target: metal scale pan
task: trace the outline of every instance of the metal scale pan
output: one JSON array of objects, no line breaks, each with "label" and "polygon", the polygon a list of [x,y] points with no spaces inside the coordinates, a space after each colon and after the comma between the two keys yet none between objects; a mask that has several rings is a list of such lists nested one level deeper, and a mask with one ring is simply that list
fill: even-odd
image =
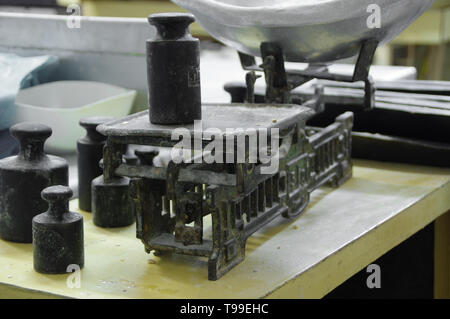
[{"label": "metal scale pan", "polygon": [[[383,44],[392,40],[431,6],[434,0],[272,0],[172,0],[177,4],[193,13],[202,27],[215,38],[241,52],[254,56],[260,56],[260,45],[265,42],[276,43],[284,53],[286,61],[315,63],[333,61],[357,55],[361,44],[364,40],[371,39]],[[379,25],[373,24],[372,18],[379,13]]]}]

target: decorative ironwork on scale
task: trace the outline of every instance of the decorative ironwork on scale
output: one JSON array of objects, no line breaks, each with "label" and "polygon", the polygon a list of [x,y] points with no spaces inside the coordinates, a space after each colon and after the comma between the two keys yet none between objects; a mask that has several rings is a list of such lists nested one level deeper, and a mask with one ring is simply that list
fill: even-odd
[{"label": "decorative ironwork on scale", "polygon": [[[155,251],[158,255],[166,252],[209,257],[208,278],[214,281],[244,259],[247,238],[279,215],[288,218],[297,217],[307,206],[311,191],[325,184],[337,187],[352,176],[351,147],[352,113],[346,113],[337,118],[333,124],[325,128],[305,127],[305,121],[311,114],[308,108],[292,105],[272,105],[271,109],[279,108],[298,119],[293,122],[281,121],[279,170],[272,174],[261,174],[262,163],[220,163],[206,164],[184,163],[176,164],[171,160],[167,166],[156,166],[146,160],[131,164],[122,163],[121,158],[124,153],[116,151],[127,149],[122,145],[131,144],[148,145],[161,147],[176,143],[151,125],[145,125],[148,120],[148,112],[144,112],[98,127],[99,131],[109,137],[105,150],[104,167],[106,174],[133,179],[131,196],[136,209],[137,235],[143,242],[148,252]],[[226,109],[231,115],[234,107],[238,118],[244,108],[248,112],[267,112],[268,105],[256,105],[237,104],[233,105],[204,105],[202,113],[213,115],[217,108]],[[211,217],[211,222],[205,230],[205,217]],[[124,203],[118,210],[124,209],[130,204]],[[242,124],[234,118],[236,126]],[[203,121],[208,123],[208,118]]]},{"label": "decorative ironwork on scale", "polygon": [[[124,211],[134,210],[136,217],[137,236],[144,244],[147,252],[153,251],[158,255],[170,253],[208,257],[208,278],[215,281],[244,259],[247,239],[255,232],[279,216],[290,218],[298,217],[306,208],[312,191],[325,184],[337,187],[352,176],[351,145],[353,114],[349,112],[341,115],[330,125],[324,128],[306,126],[306,121],[315,114],[314,110],[323,108],[322,92],[319,88],[312,97],[300,105],[290,104],[289,93],[280,86],[272,86],[268,103],[254,104],[251,88],[258,75],[252,71],[245,77],[249,86],[248,103],[215,104],[203,104],[200,112],[202,121],[200,130],[193,124],[184,124],[183,119],[173,125],[152,124],[152,112],[146,111],[101,125],[96,129],[107,137],[103,159],[104,172],[93,187],[93,211],[100,216],[113,216]],[[219,129],[224,146],[223,161],[210,162],[196,161],[176,163],[170,155],[170,148],[181,141],[171,137],[177,127],[182,124],[192,137],[201,132],[201,151],[212,141],[202,134],[212,128]],[[250,142],[243,147],[244,161],[237,161],[235,151],[231,156],[232,162],[226,160],[230,153],[225,144],[232,140],[232,150],[239,150],[238,136],[227,133],[227,129],[254,129],[266,131],[264,137],[258,139],[258,154],[256,162],[250,159]],[[278,169],[269,173],[262,171],[269,165],[263,162],[260,156],[261,147],[259,143],[266,137],[270,141],[272,129],[278,129],[279,135],[274,145],[279,146],[273,161],[277,160]],[[130,200],[114,201],[114,206],[104,204],[110,187],[113,191],[124,185],[128,187]],[[124,155],[130,145],[136,148],[137,159],[124,161]],[[266,54],[265,63],[282,69],[275,55]],[[273,84],[281,78],[265,73],[266,80]],[[171,15],[170,20],[190,20],[180,15]],[[274,156],[275,152],[270,145],[266,147],[267,154]],[[173,110],[181,105],[167,103],[167,108]],[[175,39],[170,45],[173,50],[177,47]],[[94,193],[100,189],[103,199]],[[180,82],[189,82],[187,78]]]}]

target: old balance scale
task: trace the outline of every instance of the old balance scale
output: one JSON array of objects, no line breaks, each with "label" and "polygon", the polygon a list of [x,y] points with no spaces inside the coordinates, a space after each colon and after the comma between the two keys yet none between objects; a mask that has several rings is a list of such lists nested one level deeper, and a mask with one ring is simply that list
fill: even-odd
[{"label": "old balance scale", "polygon": [[[137,237],[144,243],[146,251],[160,255],[174,253],[208,258],[208,280],[217,280],[244,259],[247,238],[277,217],[294,218],[300,215],[308,205],[311,191],[325,184],[337,187],[353,176],[351,156],[353,113],[347,112],[337,117],[332,124],[322,128],[307,126],[305,122],[324,110],[323,88],[316,86],[312,95],[306,99],[297,99],[290,91],[312,79],[323,79],[365,83],[363,109],[373,108],[375,88],[368,72],[377,46],[393,38],[427,8],[433,1],[358,1],[358,8],[349,0],[331,1],[270,1],[203,0],[197,1],[175,0],[196,15],[201,25],[215,37],[237,49],[246,74],[246,86],[240,103],[201,104],[199,69],[199,41],[190,35],[188,27],[194,20],[193,15],[172,13],[151,15],[148,22],[157,28],[157,37],[147,41],[147,57],[149,100],[149,110],[97,126],[97,131],[107,137],[103,158],[103,174],[92,182],[92,208],[94,224],[109,227],[129,225],[136,216]],[[360,54],[352,76],[330,73],[324,63]],[[377,3],[382,10],[391,10],[381,28],[369,29],[366,24],[368,15],[366,2]],[[265,74],[266,90],[261,103],[255,103],[254,85],[259,73]],[[306,70],[285,70],[285,61],[312,63]],[[189,142],[182,152],[173,152],[188,136]],[[165,161],[154,161],[169,149],[171,157]],[[136,158],[127,153],[131,144],[136,148]],[[257,65],[255,56],[261,57],[262,63]],[[253,140],[249,132],[258,132]],[[276,170],[267,169],[275,163]]]}]

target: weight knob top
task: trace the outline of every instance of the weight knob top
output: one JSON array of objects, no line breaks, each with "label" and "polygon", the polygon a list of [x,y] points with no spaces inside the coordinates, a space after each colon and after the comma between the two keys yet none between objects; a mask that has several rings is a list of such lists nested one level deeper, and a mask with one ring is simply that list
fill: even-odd
[{"label": "weight knob top", "polygon": [[151,148],[140,148],[142,149],[137,149],[135,150],[135,154],[139,159],[142,165],[148,165],[152,166],[154,158],[159,155],[159,151],[155,149]]},{"label": "weight knob top", "polygon": [[41,196],[45,200],[49,203],[49,207],[48,214],[58,219],[62,219],[63,215],[68,211],[70,198],[73,196],[73,192],[70,187],[58,185],[56,186],[52,186],[47,188],[42,191]]},{"label": "weight knob top", "polygon": [[182,38],[187,37],[191,38],[188,28],[191,23],[195,22],[195,18],[192,14],[184,13],[162,13],[158,14],[153,14],[148,17],[148,22],[152,25],[157,29],[157,37],[161,40],[176,40]]},{"label": "weight knob top", "polygon": [[87,137],[93,141],[96,141],[101,142],[107,139],[106,138],[106,137],[98,132],[97,132],[96,128],[100,125],[108,122],[113,120],[115,118],[111,117],[107,117],[97,116],[96,117],[92,117],[84,118],[79,121],[79,125],[86,129],[87,133]]},{"label": "weight knob top", "polygon": [[25,122],[14,125],[10,129],[10,133],[18,140],[20,144],[20,148],[19,155],[25,159],[30,160],[36,159],[44,155],[44,144],[47,139],[52,135],[52,129],[49,127],[43,124],[31,122]]}]

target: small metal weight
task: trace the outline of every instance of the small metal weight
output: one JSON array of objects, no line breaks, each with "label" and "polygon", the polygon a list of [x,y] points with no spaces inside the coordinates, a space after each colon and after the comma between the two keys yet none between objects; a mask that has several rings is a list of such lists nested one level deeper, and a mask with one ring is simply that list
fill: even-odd
[{"label": "small metal weight", "polygon": [[103,148],[105,144],[106,137],[96,131],[96,127],[114,119],[111,117],[90,117],[79,120],[80,125],[86,129],[87,134],[77,141],[78,163],[78,182],[79,204],[80,209],[87,212],[91,212],[91,186],[92,180],[101,175],[102,171],[98,163],[103,158]]},{"label": "small metal weight", "polygon": [[109,228],[129,226],[134,223],[135,219],[132,200],[130,196],[130,178],[126,177],[116,176],[112,167],[119,165],[124,162],[124,155],[127,150],[126,145],[120,144],[115,144],[107,139],[103,154],[103,158],[100,165],[103,167],[103,174],[92,181],[91,187],[93,223],[97,226],[105,228]]},{"label": "small metal weight", "polygon": [[149,23],[155,27],[157,31],[156,39],[147,40],[147,72],[149,96],[149,112],[151,124],[188,124],[201,119],[200,59],[200,51],[199,40],[192,37],[189,31],[189,25],[195,21],[194,15],[184,13],[163,13],[150,15],[148,19]]},{"label": "small metal weight", "polygon": [[0,160],[0,237],[5,240],[23,243],[32,243],[32,220],[34,216],[46,210],[48,205],[41,197],[41,191],[45,188],[54,185],[68,185],[68,164],[64,159],[44,153],[44,144],[46,139],[51,136],[52,132],[51,128],[43,124],[28,122],[24,122],[11,127],[10,132],[20,143],[19,155]]},{"label": "small metal weight", "polygon": [[128,226],[134,223],[135,219],[134,213],[134,209],[129,190],[130,186],[130,179],[125,177],[118,177],[114,179],[114,181],[105,182],[104,176],[102,175],[92,181],[92,205],[93,223],[97,226],[105,228],[111,228]]},{"label": "small metal weight", "polygon": [[69,206],[68,202],[73,194],[71,188],[64,186],[53,186],[47,188],[42,191],[42,198],[48,202],[49,206],[47,211],[34,217],[33,220],[33,256],[34,268],[37,272],[49,274],[61,274],[70,272],[77,267],[80,269],[84,267],[84,248],[83,225],[83,217],[78,213],[69,211]]}]

